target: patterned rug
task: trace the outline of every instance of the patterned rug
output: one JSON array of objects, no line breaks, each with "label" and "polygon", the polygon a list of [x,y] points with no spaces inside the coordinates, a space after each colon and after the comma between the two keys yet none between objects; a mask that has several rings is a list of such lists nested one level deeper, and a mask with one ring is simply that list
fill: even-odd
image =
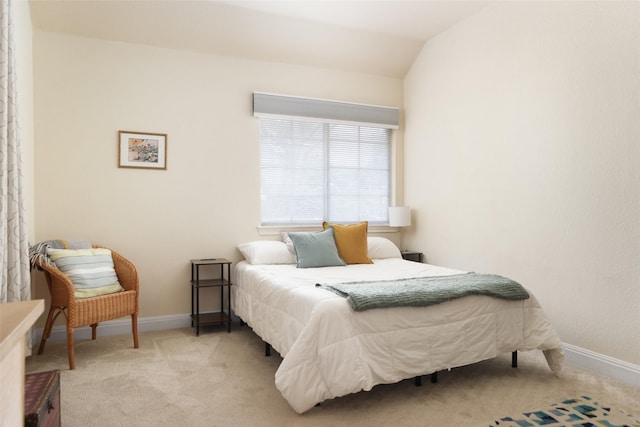
[{"label": "patterned rug", "polygon": [[580,398],[568,399],[539,411],[526,412],[517,416],[501,418],[488,425],[492,427],[526,427],[547,426],[560,427],[564,426],[571,427],[640,427],[640,419],[600,403],[587,396],[581,396]]}]

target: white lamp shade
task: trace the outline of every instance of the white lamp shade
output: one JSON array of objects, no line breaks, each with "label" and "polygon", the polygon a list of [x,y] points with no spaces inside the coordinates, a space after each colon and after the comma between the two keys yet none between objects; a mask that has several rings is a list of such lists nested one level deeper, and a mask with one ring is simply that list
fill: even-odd
[{"label": "white lamp shade", "polygon": [[389,207],[389,226],[396,227],[403,227],[411,225],[411,216],[410,207],[406,206],[400,207]]}]

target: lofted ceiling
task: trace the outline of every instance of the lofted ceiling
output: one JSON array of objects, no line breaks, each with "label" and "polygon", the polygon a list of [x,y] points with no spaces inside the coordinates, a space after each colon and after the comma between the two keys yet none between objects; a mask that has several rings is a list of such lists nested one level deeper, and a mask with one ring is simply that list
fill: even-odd
[{"label": "lofted ceiling", "polygon": [[224,1],[200,0],[29,0],[33,26],[40,30],[66,33],[86,37],[142,44],[167,48],[329,68],[399,78],[403,78],[427,39],[480,11],[489,1],[369,0],[316,0],[260,1],[230,0]]}]

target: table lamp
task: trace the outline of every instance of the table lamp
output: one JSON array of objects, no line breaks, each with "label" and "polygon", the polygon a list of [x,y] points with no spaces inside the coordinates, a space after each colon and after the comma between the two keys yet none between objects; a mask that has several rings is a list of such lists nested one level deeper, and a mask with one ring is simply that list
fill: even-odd
[{"label": "table lamp", "polygon": [[[406,206],[401,206],[397,207],[389,207],[389,227],[406,227],[411,225],[411,214],[410,207]],[[401,228],[400,232],[401,242],[401,250],[404,251],[403,242],[403,234]]]}]

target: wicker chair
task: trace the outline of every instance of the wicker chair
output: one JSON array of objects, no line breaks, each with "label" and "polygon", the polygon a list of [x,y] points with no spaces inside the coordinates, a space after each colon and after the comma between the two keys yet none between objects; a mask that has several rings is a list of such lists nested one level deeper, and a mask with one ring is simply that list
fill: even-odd
[{"label": "wicker chair", "polygon": [[[47,265],[42,262],[37,262],[36,266],[44,272],[51,297],[50,308],[38,351],[38,354],[42,354],[47,340],[50,336],[52,327],[57,317],[62,313],[66,323],[67,340],[69,364],[71,370],[75,369],[74,340],[74,331],[76,327],[91,326],[92,330],[92,340],[96,340],[96,329],[99,323],[105,321],[131,315],[134,347],[138,349],[138,339],[137,322],[139,306],[139,281],[137,271],[134,265],[118,253],[111,251],[115,270],[119,281],[124,291],[116,293],[94,297],[79,299],[74,298],[74,287],[68,276],[52,265]],[[102,246],[94,245],[95,249]]]}]

